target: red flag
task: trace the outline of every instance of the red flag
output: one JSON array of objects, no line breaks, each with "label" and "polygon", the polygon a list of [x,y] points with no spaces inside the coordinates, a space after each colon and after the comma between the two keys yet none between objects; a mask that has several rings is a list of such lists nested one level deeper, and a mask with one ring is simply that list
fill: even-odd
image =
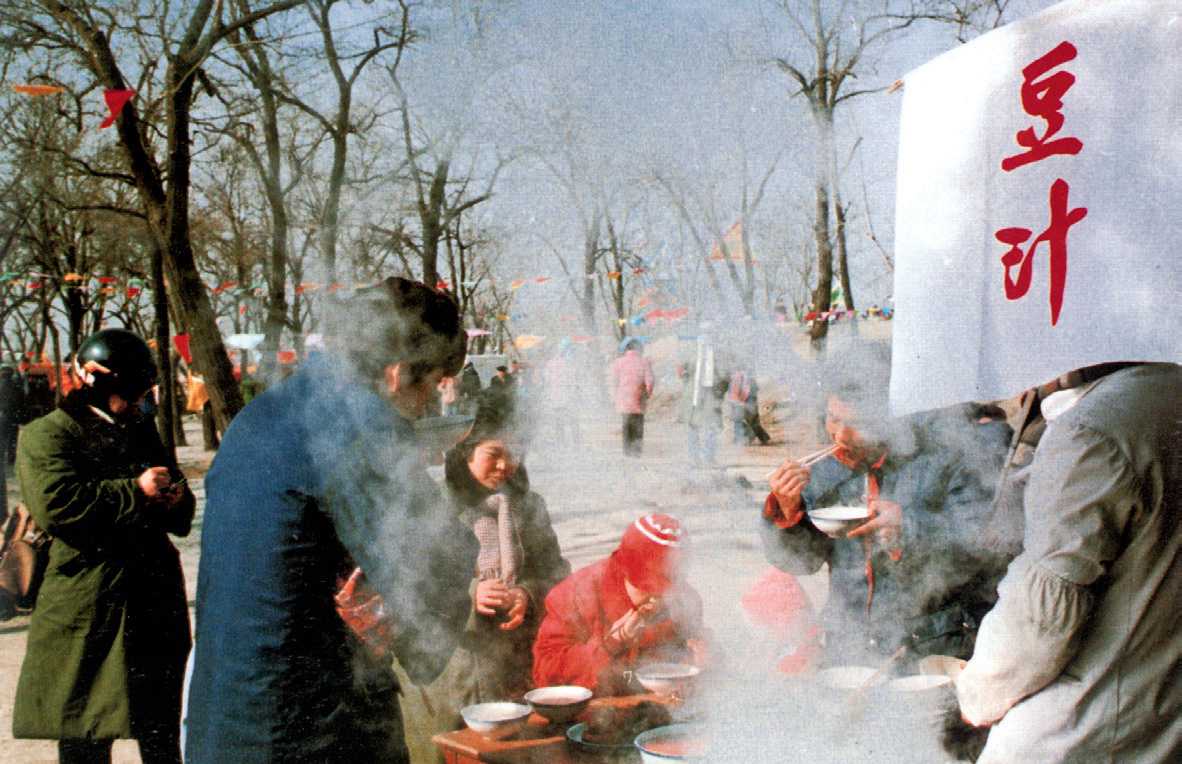
[{"label": "red flag", "polygon": [[129,298],[134,298],[141,294],[142,289],[138,287],[128,287],[126,290],[126,296]]},{"label": "red flag", "polygon": [[435,288],[439,291],[446,291],[449,287],[448,282],[442,279],[437,281]]},{"label": "red flag", "polygon": [[117,283],[118,279],[117,277],[106,276],[102,277],[98,277],[99,284],[107,285]]},{"label": "red flag", "polygon": [[175,348],[180,354],[187,364],[192,364],[192,358],[190,348],[190,338],[188,334],[179,334],[173,336],[173,343]]},{"label": "red flag", "polygon": [[100,129],[105,129],[113,124],[125,106],[135,94],[135,91],[130,89],[118,89],[114,90],[104,90],[104,97],[110,113],[100,124]]}]

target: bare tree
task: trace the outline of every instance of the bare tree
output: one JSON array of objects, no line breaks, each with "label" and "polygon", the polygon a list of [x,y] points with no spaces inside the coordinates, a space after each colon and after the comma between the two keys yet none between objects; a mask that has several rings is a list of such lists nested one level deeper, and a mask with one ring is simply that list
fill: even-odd
[{"label": "bare tree", "polygon": [[[746,149],[741,146],[742,170],[739,202],[733,225],[728,229],[727,224],[732,218],[726,213],[720,213],[719,208],[727,206],[719,201],[716,185],[708,184],[693,184],[685,180],[675,180],[671,175],[658,171],[653,174],[654,181],[664,190],[697,246],[716,294],[721,294],[721,284],[714,266],[715,252],[719,255],[729,281],[745,313],[751,316],[755,311],[755,293],[757,282],[750,242],[751,222],[765,197],[766,190],[783,154],[782,149],[773,158],[753,186]],[[732,251],[733,240],[728,240],[727,232],[730,228],[740,232],[738,251]]]},{"label": "bare tree", "polygon": [[[131,35],[143,51],[156,42],[156,59],[166,61],[165,81],[166,164],[158,162],[149,134],[156,126],[145,123],[133,102],[125,105],[116,121],[119,139],[151,230],[164,256],[164,266],[177,312],[191,336],[195,364],[205,374],[215,417],[223,429],[243,403],[207,294],[198,273],[190,240],[189,211],[192,151],[191,112],[198,82],[203,78],[202,66],[216,45],[239,30],[270,15],[296,7],[304,0],[277,0],[251,12],[213,0],[196,0],[180,23],[181,34],[175,39],[165,27],[171,19],[168,6],[126,7],[115,10],[73,0],[39,0],[35,3],[13,2],[0,6],[0,14],[26,49],[67,50],[105,89],[125,89],[129,84],[112,46],[112,33]],[[160,29],[150,34],[142,25],[157,18]]]},{"label": "bare tree", "polygon": [[[813,308],[825,312],[830,306],[834,269],[834,239],[830,228],[833,219],[838,237],[839,266],[848,308],[853,309],[852,290],[848,289],[848,265],[844,240],[845,210],[840,198],[834,125],[835,114],[841,105],[858,96],[884,89],[853,87],[865,56],[877,46],[916,21],[917,17],[902,12],[895,14],[878,10],[860,13],[847,2],[832,10],[820,0],[778,0],[793,35],[802,43],[809,57],[788,54],[773,57],[773,62],[796,85],[795,95],[803,96],[808,104],[819,142],[814,179],[814,237],[817,256],[817,281],[813,295]],[[813,324],[810,334],[817,341],[827,333],[827,322],[819,321]]]},{"label": "bare tree", "polygon": [[[476,176],[479,155],[475,154],[467,171],[458,178],[452,177],[455,147],[454,139],[432,141],[426,137],[416,145],[408,97],[393,66],[389,73],[400,103],[401,124],[406,166],[409,171],[419,229],[418,241],[407,235],[402,242],[413,250],[420,262],[423,282],[432,285],[439,281],[439,258],[440,244],[463,213],[490,199],[498,176],[507,161],[498,157],[482,190],[471,195],[470,188]],[[428,160],[432,166],[426,166]]]},{"label": "bare tree", "polygon": [[[378,115],[372,110],[359,123],[353,109],[354,87],[368,65],[384,52],[393,50],[397,53],[387,69],[396,73],[405,49],[417,38],[410,25],[410,10],[406,0],[397,0],[398,10],[393,26],[375,23],[372,29],[372,43],[355,50],[341,50],[342,43],[334,31],[331,15],[334,7],[340,5],[340,0],[306,0],[307,10],[321,37],[324,57],[336,88],[336,108],[334,113],[326,114],[285,88],[280,98],[298,108],[318,122],[330,138],[332,151],[327,187],[319,220],[320,253],[329,282],[336,280],[338,231],[342,189],[345,184],[350,134],[364,133],[376,122]],[[271,84],[278,84],[272,77]]]}]

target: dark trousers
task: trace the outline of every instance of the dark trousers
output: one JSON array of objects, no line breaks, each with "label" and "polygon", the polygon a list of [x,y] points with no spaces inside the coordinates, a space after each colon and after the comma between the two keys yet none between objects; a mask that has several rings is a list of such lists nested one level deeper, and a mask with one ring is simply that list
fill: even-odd
[{"label": "dark trousers", "polygon": [[640,456],[642,452],[642,443],[644,435],[644,414],[624,414],[623,419],[623,448],[625,456]]},{"label": "dark trousers", "polygon": [[[58,747],[60,764],[110,764],[113,740],[65,739],[59,741]],[[179,729],[176,734],[154,735],[137,740],[143,764],[180,764]]]}]

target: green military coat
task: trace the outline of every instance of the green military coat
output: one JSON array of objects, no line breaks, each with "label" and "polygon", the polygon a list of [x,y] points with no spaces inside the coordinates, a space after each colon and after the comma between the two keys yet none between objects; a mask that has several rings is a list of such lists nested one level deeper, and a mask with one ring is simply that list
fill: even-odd
[{"label": "green military coat", "polygon": [[135,480],[149,466],[169,466],[176,480],[182,476],[165,451],[150,420],[121,426],[102,419],[75,393],[58,409],[23,428],[17,450],[17,474],[24,500],[36,522],[53,536],[47,572],[33,613],[15,701],[13,733],[16,738],[74,738],[105,739],[141,737],[149,730],[178,730],[184,665],[191,644],[180,555],[166,534],[188,535],[196,503],[186,487],[183,498],[172,507],[146,499]]}]

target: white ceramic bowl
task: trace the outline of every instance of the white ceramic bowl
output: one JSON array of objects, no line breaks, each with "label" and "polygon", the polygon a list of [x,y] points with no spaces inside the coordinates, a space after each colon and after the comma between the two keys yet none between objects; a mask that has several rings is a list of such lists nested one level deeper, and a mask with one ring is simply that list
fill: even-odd
[{"label": "white ceramic bowl", "polygon": [[869,508],[864,506],[836,506],[816,509],[808,513],[809,518],[813,525],[832,538],[844,538],[848,531],[867,521],[870,517]]},{"label": "white ceramic bowl", "polygon": [[885,672],[876,677],[877,669],[864,666],[834,666],[817,671],[817,680],[823,685],[832,689],[846,691],[856,691],[861,689],[874,677],[869,687],[881,685],[886,679]]},{"label": "white ceramic bowl", "polygon": [[635,747],[640,751],[642,764],[670,764],[670,762],[697,761],[707,761],[709,754],[709,739],[704,729],[698,725],[681,723],[658,727],[638,735],[635,740]]},{"label": "white ceramic bowl", "polygon": [[949,676],[942,674],[917,674],[893,679],[887,683],[887,688],[894,692],[913,694],[923,694],[947,689],[951,687],[953,681]]},{"label": "white ceramic bowl", "polygon": [[524,697],[535,712],[552,722],[561,723],[571,721],[586,708],[593,694],[590,689],[575,685],[541,687],[527,692]]},{"label": "white ceramic bowl", "polygon": [[487,739],[498,740],[510,737],[520,731],[524,726],[531,712],[530,706],[511,702],[489,702],[466,706],[461,711],[461,715],[468,727]]},{"label": "white ceramic bowl", "polygon": [[949,677],[955,682],[966,665],[966,661],[952,656],[938,655],[930,655],[918,660],[918,668],[921,674],[940,674]]},{"label": "white ceramic bowl", "polygon": [[700,668],[689,664],[669,663],[655,663],[639,667],[634,673],[637,680],[644,688],[651,692],[663,695],[684,695],[691,687],[696,677],[700,672]]}]

